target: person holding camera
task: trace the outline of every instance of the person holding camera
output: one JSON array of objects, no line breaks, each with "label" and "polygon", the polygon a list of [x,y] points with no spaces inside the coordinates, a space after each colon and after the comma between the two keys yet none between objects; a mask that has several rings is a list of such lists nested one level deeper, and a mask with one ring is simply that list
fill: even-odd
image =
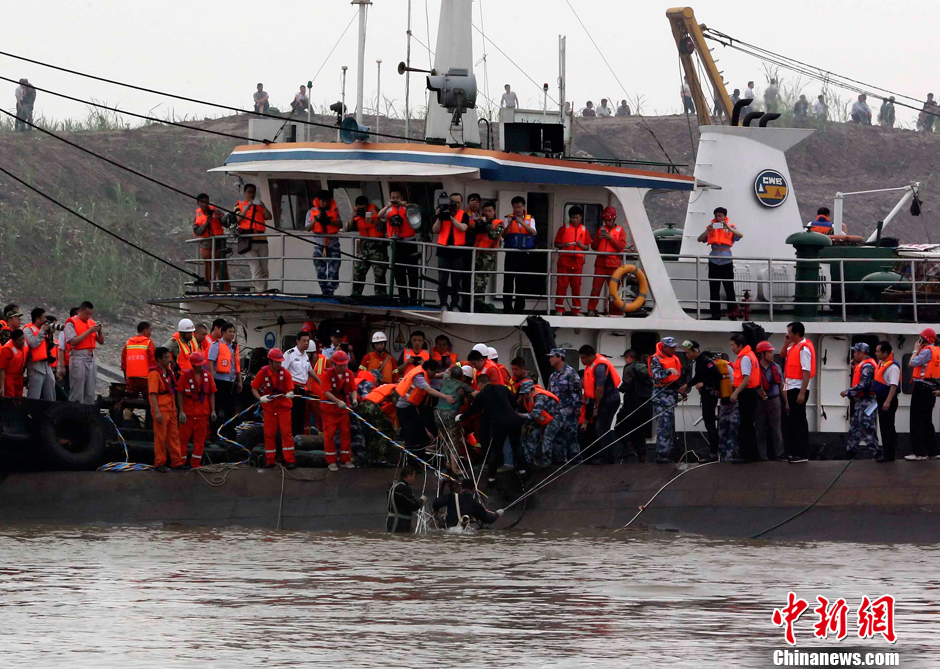
[{"label": "person holding camera", "polygon": [[[466,235],[469,228],[467,214],[462,208],[462,195],[455,193],[450,195],[447,204],[443,201],[444,195],[440,197],[432,230],[437,237],[436,241],[439,246],[437,250],[439,272],[438,292],[441,310],[446,310],[448,306],[448,295],[450,295],[449,308],[454,311],[469,311],[469,274],[463,272],[468,269],[466,246]],[[451,286],[448,290],[448,280]]]},{"label": "person holding camera", "polygon": [[322,295],[326,297],[332,297],[338,287],[338,279],[341,253],[338,235],[342,227],[336,203],[328,190],[321,190],[307,213],[305,229],[314,233],[315,237],[313,260]]},{"label": "person holding camera", "polygon": [[496,216],[496,203],[488,200],[483,206],[481,215],[473,221],[474,238],[473,246],[477,248],[473,276],[475,301],[477,310],[485,310],[486,294],[490,278],[495,270],[497,262],[496,252],[488,249],[498,249],[503,231],[503,221]]},{"label": "person holding camera", "polygon": [[92,302],[84,301],[80,306],[77,315],[68,319],[66,323],[65,336],[66,343],[71,347],[69,370],[70,384],[68,401],[91,405],[95,404],[97,380],[97,359],[95,349],[99,343],[104,344],[102,326],[91,319],[94,309]]},{"label": "person holding camera", "polygon": [[503,313],[526,313],[526,298],[524,294],[528,292],[532,282],[528,275],[519,273],[530,269],[534,266],[531,254],[524,252],[535,247],[536,235],[536,220],[526,212],[526,199],[520,196],[511,199],[512,213],[506,217],[502,236],[505,248],[517,250],[506,254],[505,263]]},{"label": "person holding camera", "polygon": [[728,211],[723,207],[717,207],[714,211],[714,217],[707,228],[697,239],[701,243],[708,244],[711,248],[708,264],[708,275],[710,290],[710,320],[721,320],[721,287],[724,286],[728,308],[727,316],[732,320],[736,320],[739,314],[734,287],[734,273],[732,251],[733,244],[744,236],[728,219]]},{"label": "person holding camera", "polygon": [[398,287],[399,297],[402,301],[417,304],[421,302],[419,287],[419,267],[421,255],[420,247],[413,243],[416,233],[407,216],[408,201],[404,200],[400,189],[392,188],[389,193],[390,201],[378,213],[379,220],[386,222],[386,235],[392,240],[392,255],[395,259],[394,270],[394,280]]},{"label": "person holding camera", "polygon": [[[197,207],[193,226],[195,238],[200,238],[199,247],[200,258],[207,261],[204,265],[204,278],[214,290],[229,292],[227,263],[221,259],[226,257],[225,234],[221,214],[215,207],[209,204],[209,195],[201,192],[197,197]],[[212,285],[213,277],[216,282],[223,281],[227,283]]]},{"label": "person holding camera", "polygon": [[244,200],[237,202],[235,211],[238,218],[238,232],[240,236],[237,249],[239,254],[247,260],[250,269],[253,286],[258,293],[267,290],[268,268],[268,244],[266,239],[263,235],[267,226],[264,222],[272,219],[273,215],[262,201],[257,198],[257,187],[253,184],[246,184],[243,188]]},{"label": "person holding camera", "polygon": [[23,329],[29,352],[27,360],[28,397],[32,399],[40,399],[50,401],[55,401],[55,375],[50,364],[52,357],[49,352],[54,350],[49,341],[52,325],[48,322],[43,308],[37,307],[31,311],[31,323]]},{"label": "person holding camera", "polygon": [[376,297],[387,297],[386,276],[388,259],[387,244],[384,239],[384,227],[380,223],[376,206],[370,203],[366,195],[356,197],[351,228],[355,228],[361,238],[357,245],[356,259],[353,264],[353,281],[352,296],[361,296],[364,289],[364,281],[371,266],[375,277],[374,292]]}]

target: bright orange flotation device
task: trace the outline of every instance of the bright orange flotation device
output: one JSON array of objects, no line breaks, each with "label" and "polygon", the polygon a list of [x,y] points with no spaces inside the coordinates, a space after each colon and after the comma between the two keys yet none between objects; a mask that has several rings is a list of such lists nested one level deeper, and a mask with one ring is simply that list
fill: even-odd
[{"label": "bright orange flotation device", "polygon": [[[611,275],[608,286],[609,293],[611,301],[614,307],[626,313],[635,312],[644,305],[647,296],[649,288],[647,279],[644,272],[634,264],[627,264],[620,267]],[[637,297],[630,304],[625,304],[619,293],[620,283],[621,279],[627,274],[631,274],[635,275],[639,285]]]}]

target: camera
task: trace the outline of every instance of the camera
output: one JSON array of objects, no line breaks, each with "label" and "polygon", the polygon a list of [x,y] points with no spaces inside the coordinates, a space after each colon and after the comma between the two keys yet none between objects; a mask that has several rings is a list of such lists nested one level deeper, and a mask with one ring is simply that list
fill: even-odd
[{"label": "camera", "polygon": [[443,221],[446,220],[450,220],[451,216],[450,210],[451,202],[449,195],[443,192],[438,197],[436,203],[436,214],[438,219]]},{"label": "camera", "polygon": [[356,216],[360,218],[365,218],[366,212],[366,207],[362,206],[360,206],[356,208]]}]

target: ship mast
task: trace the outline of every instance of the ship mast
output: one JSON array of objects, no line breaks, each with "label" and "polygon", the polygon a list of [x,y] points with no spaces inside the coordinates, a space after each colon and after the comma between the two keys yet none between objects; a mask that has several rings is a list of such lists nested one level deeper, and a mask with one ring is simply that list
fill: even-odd
[{"label": "ship mast", "polygon": [[352,0],[351,4],[355,5],[359,5],[359,24],[357,80],[357,95],[356,120],[358,124],[363,125],[363,113],[365,52],[367,17],[368,6],[372,4],[371,0]]}]

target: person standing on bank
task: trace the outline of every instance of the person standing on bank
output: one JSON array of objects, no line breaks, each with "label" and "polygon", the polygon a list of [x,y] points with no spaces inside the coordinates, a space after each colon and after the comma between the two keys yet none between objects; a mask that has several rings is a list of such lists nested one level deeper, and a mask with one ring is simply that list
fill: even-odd
[{"label": "person standing on bank", "polygon": [[687,359],[693,362],[693,375],[688,382],[680,387],[679,392],[686,395],[689,387],[694,387],[699,391],[703,420],[708,438],[710,453],[713,458],[717,456],[718,452],[719,436],[717,424],[717,410],[720,391],[720,386],[723,376],[711,356],[701,351],[699,342],[692,340],[685,340],[683,344]]},{"label": "person standing on bank", "polygon": [[676,341],[672,336],[666,336],[657,344],[655,354],[648,359],[648,370],[655,387],[655,391],[652,397],[653,410],[657,420],[656,446],[657,464],[667,464],[673,461],[671,456],[675,443],[675,410],[679,396],[677,384],[680,378],[682,369],[680,359],[675,355]]},{"label": "person standing on bank", "polygon": [[91,405],[96,402],[97,369],[96,346],[105,343],[101,326],[92,319],[94,308],[91,302],[85,301],[80,306],[77,315],[68,319],[65,328],[65,339],[71,351],[69,367],[70,388],[68,401]]},{"label": "person standing on bank", "polygon": [[732,320],[736,320],[740,314],[738,312],[734,287],[734,269],[732,255],[732,245],[744,235],[727,219],[727,209],[719,207],[714,210],[714,217],[706,230],[698,238],[698,242],[708,244],[711,248],[708,265],[711,320],[721,320],[721,287],[724,286],[728,309],[727,316]]},{"label": "person standing on bank", "polygon": [[422,508],[428,499],[423,495],[419,498],[415,498],[411,486],[416,480],[416,470],[408,465],[401,469],[400,478],[393,482],[388,497],[388,514],[386,528],[389,533],[410,533],[412,529],[411,520],[414,513]]},{"label": "person standing on bank", "polygon": [[450,204],[448,209],[438,208],[431,232],[436,235],[438,266],[438,289],[439,305],[442,310],[469,311],[469,276],[467,263],[466,236],[469,227],[467,212],[462,209],[462,195],[454,193],[450,195]]},{"label": "person standing on bank", "polygon": [[758,389],[759,400],[755,417],[755,429],[760,459],[776,460],[784,458],[784,446],[782,434],[782,422],[783,402],[787,399],[782,391],[783,381],[783,372],[774,360],[774,347],[767,341],[762,341],[757,344],[756,351],[760,372],[760,385]]},{"label": "person standing on bank", "polygon": [[846,459],[855,459],[859,445],[863,441],[873,450],[875,460],[882,456],[881,449],[877,439],[875,411],[877,406],[877,402],[873,388],[876,363],[869,355],[869,344],[860,341],[852,347],[855,364],[850,388],[841,392],[841,396],[853,398],[854,407],[846,443]]},{"label": "person standing on bank", "polygon": [[32,399],[40,399],[50,401],[55,401],[55,375],[51,366],[52,355],[47,337],[50,327],[47,322],[44,308],[37,307],[31,311],[31,323],[23,328],[24,335],[29,349],[29,354],[27,361],[28,397]]},{"label": "person standing on bank", "polygon": [[[758,389],[760,385],[760,370],[757,358],[741,333],[735,333],[730,338],[731,350],[737,357],[732,366],[732,385],[734,389],[730,398],[732,413],[736,406],[739,413],[736,420],[737,427],[731,426],[732,433],[737,431],[738,457],[747,461],[754,461],[758,460],[755,426],[755,419],[758,401]],[[731,421],[736,421],[733,412]]]},{"label": "person standing on bank", "polygon": [[806,414],[806,408],[810,394],[809,383],[816,373],[816,354],[814,346],[811,341],[805,338],[805,326],[800,322],[793,322],[787,325],[788,341],[783,358],[785,383],[787,418],[784,426],[786,434],[785,442],[788,446],[788,459],[790,463],[801,463],[807,461],[809,438],[809,432]]},{"label": "person standing on bank", "polygon": [[917,461],[940,457],[937,447],[935,430],[933,422],[933,411],[936,400],[935,392],[940,374],[940,347],[936,343],[936,331],[931,328],[925,328],[921,332],[908,365],[913,369],[912,378],[914,382],[910,408],[910,437],[913,452],[905,457],[906,460]]},{"label": "person standing on bank", "polygon": [[876,345],[875,356],[878,362],[874,375],[873,388],[878,405],[878,421],[880,429],[883,449],[882,457],[875,459],[880,463],[891,462],[895,460],[898,439],[895,425],[895,421],[898,404],[897,396],[900,385],[901,372],[899,364],[895,361],[890,343],[886,341],[881,341]]},{"label": "person standing on bank", "polygon": [[511,199],[512,213],[506,217],[502,233],[504,247],[513,251],[506,253],[504,268],[504,286],[503,313],[526,313],[526,296],[532,283],[528,274],[519,274],[533,269],[532,254],[525,252],[534,248],[536,239],[536,220],[526,212],[526,199],[520,196]]}]

